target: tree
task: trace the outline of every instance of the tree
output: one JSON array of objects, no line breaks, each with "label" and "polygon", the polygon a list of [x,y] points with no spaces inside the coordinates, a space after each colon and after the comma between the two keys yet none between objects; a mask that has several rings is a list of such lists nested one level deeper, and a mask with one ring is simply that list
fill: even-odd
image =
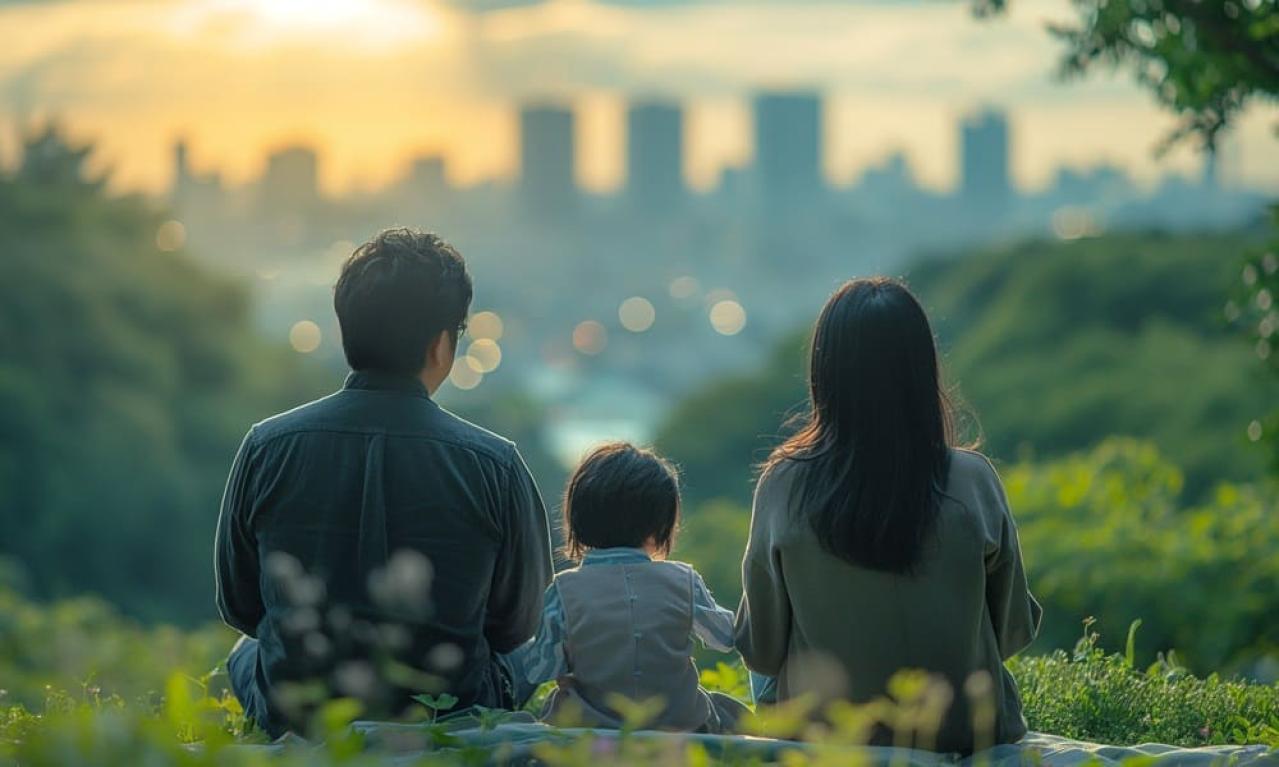
[{"label": "tree", "polygon": [[[1064,77],[1085,76],[1098,66],[1130,70],[1160,104],[1181,118],[1178,126],[1163,142],[1164,149],[1184,139],[1196,138],[1204,149],[1214,151],[1220,135],[1251,103],[1279,101],[1279,1],[1266,0],[1072,0],[1078,16],[1073,24],[1052,24],[1049,31],[1066,45],[1059,66]],[[991,15],[1002,11],[1009,0],[973,0],[977,15]]]},{"label": "tree", "polygon": [[0,559],[13,558],[24,572],[4,579],[26,584],[34,596],[57,597],[94,591],[137,615],[183,621],[204,620],[212,615],[211,538],[223,482],[237,443],[251,423],[328,388],[292,351],[266,343],[254,332],[248,294],[241,285],[205,272],[182,252],[161,249],[156,234],[168,215],[137,196],[114,196],[84,171],[90,148],[72,146],[53,128],[27,138],[25,155],[13,176],[0,173]]},{"label": "tree", "polygon": [[[1180,117],[1179,125],[1161,142],[1160,150],[1187,139],[1197,139],[1203,150],[1215,153],[1220,135],[1254,102],[1279,102],[1279,0],[1072,0],[1078,14],[1075,24],[1050,25],[1050,32],[1066,45],[1060,64],[1063,77],[1083,76],[1099,65],[1131,70],[1139,83],[1150,91],[1162,106]],[[1267,249],[1249,255],[1242,268],[1243,288],[1227,306],[1227,320],[1241,324],[1252,333],[1258,357],[1279,375],[1279,355],[1270,353],[1279,338],[1279,312],[1271,306],[1279,298],[1275,262],[1279,241],[1277,237]],[[1256,442],[1264,437],[1272,447],[1272,463],[1279,472],[1279,413],[1278,409],[1250,424],[1249,438]],[[976,14],[986,17],[1003,11],[1009,0],[972,0]],[[1279,205],[1273,214],[1279,226]]]}]

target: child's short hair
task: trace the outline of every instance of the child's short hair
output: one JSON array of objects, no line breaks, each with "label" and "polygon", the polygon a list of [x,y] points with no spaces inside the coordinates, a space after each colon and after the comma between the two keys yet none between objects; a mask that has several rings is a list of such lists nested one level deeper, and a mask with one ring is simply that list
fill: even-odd
[{"label": "child's short hair", "polygon": [[654,452],[625,442],[611,442],[595,448],[580,463],[568,481],[563,504],[563,513],[567,556],[578,561],[588,549],[619,547],[642,548],[651,539],[663,556],[669,554],[674,542],[680,507],[678,475],[674,465]]}]

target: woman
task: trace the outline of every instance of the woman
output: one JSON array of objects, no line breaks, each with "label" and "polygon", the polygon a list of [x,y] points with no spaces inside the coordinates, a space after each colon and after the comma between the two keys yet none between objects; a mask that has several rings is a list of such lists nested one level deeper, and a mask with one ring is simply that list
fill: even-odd
[{"label": "woman", "polygon": [[1017,741],[1027,731],[1015,683],[1002,662],[1027,646],[1036,634],[1042,610],[1028,591],[1015,528],[997,472],[981,454],[954,447],[949,402],[940,380],[934,336],[922,307],[905,286],[888,278],[849,281],[826,303],[812,337],[810,376],[811,414],[806,424],[769,457],[756,489],[749,543],[743,564],[744,596],[737,615],[736,643],[750,669],[776,679],[776,695],[782,700],[812,695],[818,703],[838,698],[863,703],[886,695],[889,679],[901,669],[922,669],[944,683],[948,702],[939,722],[913,742],[924,747],[968,753],[976,746]]}]

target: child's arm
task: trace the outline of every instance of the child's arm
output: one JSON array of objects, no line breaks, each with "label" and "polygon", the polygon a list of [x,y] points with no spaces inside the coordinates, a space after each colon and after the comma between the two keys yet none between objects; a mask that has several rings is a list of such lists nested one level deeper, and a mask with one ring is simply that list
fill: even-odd
[{"label": "child's arm", "polygon": [[541,684],[567,674],[567,662],[564,650],[564,611],[557,587],[553,582],[546,590],[539,629],[534,637],[508,654],[500,656],[511,673],[516,709],[522,707]]},{"label": "child's arm", "polygon": [[700,574],[694,573],[693,626],[693,634],[700,639],[706,647],[719,652],[733,652],[734,628],[734,613],[718,605],[711,594]]}]

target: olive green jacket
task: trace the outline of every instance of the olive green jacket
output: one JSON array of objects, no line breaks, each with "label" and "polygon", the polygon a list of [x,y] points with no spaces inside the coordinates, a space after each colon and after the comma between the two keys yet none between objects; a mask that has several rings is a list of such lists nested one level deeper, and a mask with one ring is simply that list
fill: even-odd
[{"label": "olive green jacket", "polygon": [[941,751],[969,752],[988,742],[1014,742],[1027,731],[1015,683],[1002,662],[1026,647],[1036,636],[1042,611],[1028,590],[1016,530],[1001,483],[993,467],[981,454],[953,449],[940,514],[916,575],[901,575],[869,570],[849,563],[825,551],[797,509],[792,489],[805,464],[787,460],[762,477],[756,490],[749,542],[743,564],[744,595],[737,614],[736,643],[749,669],[778,678],[779,700],[811,695],[824,702],[837,698],[864,703],[886,695],[890,678],[903,668],[925,670],[944,683],[952,699],[939,724],[916,739],[915,744]]}]

